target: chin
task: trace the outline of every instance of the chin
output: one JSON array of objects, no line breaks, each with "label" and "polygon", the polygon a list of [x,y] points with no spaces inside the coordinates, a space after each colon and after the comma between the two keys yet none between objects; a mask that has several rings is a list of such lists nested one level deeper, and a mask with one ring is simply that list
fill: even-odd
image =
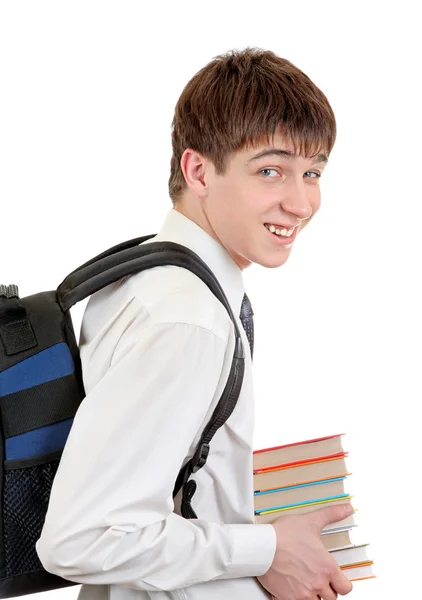
[{"label": "chin", "polygon": [[267,268],[277,268],[285,264],[288,259],[290,255],[290,251],[286,250],[283,255],[279,254],[272,256],[257,256],[253,258],[253,262]]}]

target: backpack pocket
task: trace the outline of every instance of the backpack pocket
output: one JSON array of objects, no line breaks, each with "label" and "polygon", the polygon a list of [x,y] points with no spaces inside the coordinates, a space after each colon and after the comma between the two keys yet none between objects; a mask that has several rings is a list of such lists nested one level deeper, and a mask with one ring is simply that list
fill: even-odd
[{"label": "backpack pocket", "polygon": [[36,541],[40,538],[46,515],[53,482],[60,462],[62,450],[58,450],[38,457],[26,459],[6,460],[4,464],[3,495],[1,501],[3,505],[3,520],[4,576],[9,577],[37,571],[43,569],[35,549]]}]

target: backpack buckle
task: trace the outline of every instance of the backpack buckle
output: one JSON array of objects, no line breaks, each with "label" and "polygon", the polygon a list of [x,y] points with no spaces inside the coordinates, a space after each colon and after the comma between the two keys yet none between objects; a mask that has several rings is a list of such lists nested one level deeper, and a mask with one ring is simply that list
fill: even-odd
[{"label": "backpack buckle", "polygon": [[192,459],[192,472],[194,473],[203,467],[206,462],[209,453],[210,447],[208,443],[203,443],[198,449]]}]

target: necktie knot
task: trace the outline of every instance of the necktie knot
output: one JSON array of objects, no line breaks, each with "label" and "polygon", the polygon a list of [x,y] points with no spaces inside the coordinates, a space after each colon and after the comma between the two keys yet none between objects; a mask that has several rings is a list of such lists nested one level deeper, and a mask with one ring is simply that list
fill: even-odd
[{"label": "necktie knot", "polygon": [[241,307],[240,315],[240,319],[245,330],[249,344],[251,354],[251,358],[253,358],[254,337],[253,310],[250,301],[248,297],[245,292],[243,299]]}]

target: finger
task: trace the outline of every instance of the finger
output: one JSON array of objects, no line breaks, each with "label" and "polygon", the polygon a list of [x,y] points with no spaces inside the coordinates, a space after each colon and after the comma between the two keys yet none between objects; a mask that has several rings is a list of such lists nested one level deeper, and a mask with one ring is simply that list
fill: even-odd
[{"label": "finger", "polygon": [[345,595],[351,592],[353,588],[352,584],[343,573],[339,567],[337,573],[337,574],[332,577],[330,584],[334,591],[341,595]]},{"label": "finger", "polygon": [[353,513],[354,510],[350,503],[350,502],[315,510],[306,515],[313,526],[314,525],[320,532],[327,525],[344,519],[348,516]]},{"label": "finger", "polygon": [[337,592],[335,592],[331,586],[329,586],[326,588],[320,593],[319,598],[321,598],[321,600],[337,600],[338,596]]}]

